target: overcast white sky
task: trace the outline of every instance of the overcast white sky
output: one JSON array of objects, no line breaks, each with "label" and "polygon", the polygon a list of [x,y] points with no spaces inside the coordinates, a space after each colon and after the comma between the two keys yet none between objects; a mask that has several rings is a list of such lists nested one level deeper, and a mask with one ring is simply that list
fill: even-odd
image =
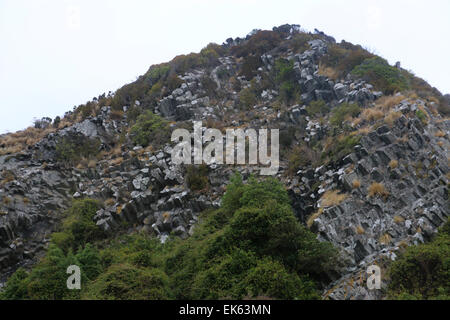
[{"label": "overcast white sky", "polygon": [[450,93],[450,0],[295,0],[290,1],[240,0],[183,0],[179,1],[113,0],[0,0],[0,133],[19,130],[31,125],[33,118],[62,115],[74,106],[83,103],[104,92],[113,91],[144,73],[150,65],[171,60],[175,55],[198,51],[212,41],[220,44],[228,37],[243,37],[254,28],[267,29],[286,23],[297,24],[311,31],[317,28],[336,38],[365,46],[388,59],[391,64],[401,60],[403,67],[411,70],[444,93]]}]

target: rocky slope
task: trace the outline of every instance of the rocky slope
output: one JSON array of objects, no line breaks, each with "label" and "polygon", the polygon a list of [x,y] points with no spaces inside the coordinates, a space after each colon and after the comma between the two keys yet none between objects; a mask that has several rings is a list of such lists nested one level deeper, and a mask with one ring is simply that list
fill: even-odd
[{"label": "rocky slope", "polygon": [[[165,241],[170,234],[184,238],[192,234],[200,212],[210,207],[218,207],[230,175],[237,169],[247,178],[251,173],[258,174],[257,168],[250,166],[209,165],[207,178],[209,186],[205,192],[198,193],[189,188],[185,167],[171,164],[172,145],[168,143],[157,149],[147,148],[131,143],[129,129],[133,123],[130,110],[149,110],[171,121],[173,129],[182,121],[190,125],[192,120],[203,120],[203,125],[211,127],[220,123],[222,127],[267,128],[293,129],[291,149],[296,145],[314,146],[329,138],[336,144],[340,136],[331,134],[334,129],[330,121],[330,111],[323,117],[315,117],[307,108],[313,101],[324,101],[331,111],[344,103],[356,103],[362,111],[377,109],[377,103],[385,94],[375,86],[351,74],[333,80],[320,71],[322,60],[336,44],[334,39],[321,33],[309,34],[300,49],[290,45],[302,34],[298,26],[281,26],[273,31],[281,40],[275,45],[253,54],[260,62],[251,70],[253,78],[244,76],[242,70],[247,61],[231,50],[247,46],[259,33],[254,33],[243,39],[228,39],[213,65],[197,65],[178,75],[179,82],[176,88],[157,99],[157,103],[147,103],[146,94],[138,100],[132,99],[117,112],[117,107],[97,103],[92,114],[67,124],[19,152],[0,156],[0,169],[3,179],[0,188],[0,283],[4,282],[10,274],[20,266],[30,266],[45,252],[52,232],[57,230],[63,212],[70,204],[72,198],[90,197],[104,201],[105,205],[95,216],[96,224],[113,237],[118,232],[145,231]],[[348,152],[340,153],[333,160],[299,165],[293,174],[288,174],[289,162],[284,155],[277,178],[283,181],[291,196],[294,210],[301,221],[308,224],[321,241],[329,241],[341,250],[346,265],[339,273],[329,276],[334,280],[324,287],[323,297],[333,299],[382,299],[381,291],[368,291],[365,285],[366,267],[375,263],[383,266],[396,259],[396,252],[403,247],[427,241],[448,218],[450,211],[448,200],[448,154],[450,121],[436,111],[436,102],[416,95],[392,96],[396,102],[385,113],[396,114],[392,121],[386,121],[384,114],[375,119],[368,117],[359,122],[343,119],[349,124],[348,135],[360,137]],[[94,139],[100,141],[97,160],[85,166],[69,166],[58,159],[58,144],[65,139]],[[276,68],[279,57],[292,63],[293,76],[300,93],[298,98],[279,105],[283,88],[264,84],[267,78]],[[242,112],[242,90],[258,86],[257,95],[249,108]],[[337,202],[327,202],[326,196],[337,190],[343,197]]]}]

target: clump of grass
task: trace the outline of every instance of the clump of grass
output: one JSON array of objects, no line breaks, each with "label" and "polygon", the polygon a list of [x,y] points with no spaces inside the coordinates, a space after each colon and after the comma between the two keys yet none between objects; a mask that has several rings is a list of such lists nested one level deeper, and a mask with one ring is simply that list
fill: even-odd
[{"label": "clump of grass", "polygon": [[435,133],[435,137],[445,137],[445,133],[442,131],[440,130]]},{"label": "clump of grass", "polygon": [[312,228],[310,227],[313,225],[314,221],[315,220],[322,214],[324,209],[320,207],[318,211],[314,213],[308,218],[307,223],[308,228]]},{"label": "clump of grass", "polygon": [[391,111],[385,116],[384,121],[387,124],[391,127],[392,127],[395,121],[396,120],[402,116],[401,112],[393,111]]},{"label": "clump of grass", "polygon": [[110,198],[104,201],[104,205],[108,207],[114,205],[116,201],[114,200],[116,199]]},{"label": "clump of grass", "polygon": [[377,100],[376,105],[382,108],[382,110],[387,111],[391,109],[395,106],[399,104],[400,104],[400,102],[406,99],[406,97],[402,95],[391,95],[389,96],[384,96]]},{"label": "clump of grass", "polygon": [[399,216],[394,216],[394,222],[398,224],[403,223],[405,220],[403,217]]},{"label": "clump of grass", "polygon": [[398,167],[398,161],[396,160],[391,160],[389,164],[388,165],[391,170],[392,170]]},{"label": "clump of grass", "polygon": [[361,187],[361,182],[359,180],[355,179],[354,181],[353,179],[352,185],[353,189],[357,189]]},{"label": "clump of grass", "polygon": [[360,225],[356,227],[356,230],[357,234],[361,235],[365,233],[365,229],[361,226]]},{"label": "clump of grass", "polygon": [[348,196],[347,194],[339,194],[339,190],[332,190],[324,193],[320,200],[323,207],[329,207],[338,205],[344,201]]},{"label": "clump of grass", "polygon": [[379,196],[385,198],[389,196],[389,192],[386,190],[385,186],[381,183],[379,183],[375,182],[371,184],[368,189],[368,193],[369,197]]},{"label": "clump of grass", "polygon": [[381,236],[380,235],[379,242],[382,244],[387,245],[392,241],[392,237],[387,233],[386,233]]},{"label": "clump of grass", "polygon": [[384,112],[381,110],[377,108],[368,108],[370,109],[365,109],[362,113],[361,117],[366,120],[370,122],[378,120],[383,118],[384,116]]},{"label": "clump of grass", "polygon": [[7,196],[4,196],[2,201],[4,205],[9,205],[11,202],[11,198]]}]

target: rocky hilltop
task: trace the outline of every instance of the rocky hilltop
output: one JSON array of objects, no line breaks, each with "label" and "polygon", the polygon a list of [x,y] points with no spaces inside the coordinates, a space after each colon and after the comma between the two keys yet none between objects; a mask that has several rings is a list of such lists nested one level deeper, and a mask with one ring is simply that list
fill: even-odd
[{"label": "rocky hilltop", "polygon": [[[170,133],[176,128],[192,129],[192,121],[202,121],[207,128],[280,128],[281,166],[276,178],[287,188],[297,219],[316,234],[318,240],[330,242],[338,249],[343,263],[322,282],[322,297],[330,299],[383,299],[383,290],[369,291],[365,283],[367,266],[376,264],[385,269],[407,247],[430,241],[449,217],[448,186],[449,109],[448,99],[422,80],[360,47],[344,41],[340,43],[321,32],[307,33],[296,25],[284,25],[269,31],[255,30],[245,38],[229,39],[222,45],[210,44],[198,54],[177,57],[169,63],[153,66],[137,80],[114,93],[104,94],[54,120],[46,118],[36,122],[34,128],[0,137],[0,281],[2,285],[18,267],[30,268],[45,254],[53,233],[59,230],[65,212],[74,199],[89,198],[99,200],[103,204],[92,219],[110,240],[119,234],[143,232],[157,238],[163,243],[172,237],[188,238],[193,235],[201,213],[207,209],[220,207],[221,198],[232,175],[237,169],[246,181],[252,175],[258,176],[258,168],[251,166],[212,165],[197,167],[173,165],[171,157]],[[153,125],[158,121],[165,123],[156,130]]]}]

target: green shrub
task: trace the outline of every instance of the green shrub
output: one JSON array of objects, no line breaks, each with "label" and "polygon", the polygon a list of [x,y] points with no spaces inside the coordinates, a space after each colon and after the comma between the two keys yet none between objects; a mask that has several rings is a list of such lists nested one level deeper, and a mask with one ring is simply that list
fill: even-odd
[{"label": "green shrub", "polygon": [[68,136],[64,137],[57,142],[56,147],[56,156],[57,160],[65,164],[70,165],[74,165],[78,163],[82,158],[87,158],[89,159],[95,157],[98,153],[101,144],[100,140],[96,139],[91,139],[84,136],[78,135]]},{"label": "green shrub", "polygon": [[275,71],[275,81],[279,88],[279,96],[282,102],[288,104],[299,98],[300,94],[300,89],[295,77],[295,72],[293,68],[295,62],[284,59],[279,59],[275,61],[274,73]]},{"label": "green shrub", "polygon": [[95,300],[97,299],[104,300],[163,300],[168,299],[170,295],[168,291],[168,279],[165,273],[158,269],[145,269],[136,267],[129,264],[115,264],[110,267],[93,282],[89,284],[86,293],[83,298]]},{"label": "green shrub", "polygon": [[196,166],[192,165],[193,166],[188,166],[186,170],[186,177],[185,177],[188,187],[193,191],[201,191],[207,189],[209,185],[208,174],[208,167],[205,165]]},{"label": "green shrub", "polygon": [[241,108],[245,110],[249,110],[250,109],[254,106],[256,105],[257,101],[256,95],[253,89],[251,87],[249,88],[243,88],[239,94],[239,103]]},{"label": "green shrub", "polygon": [[390,66],[387,61],[379,57],[374,57],[369,59],[364,60],[363,63],[357,66],[353,69],[352,74],[361,77],[375,86],[379,90],[383,91],[387,95],[389,95],[408,89],[408,84],[406,79],[398,68]]},{"label": "green shrub", "polygon": [[[316,279],[320,281],[337,254],[330,244],[319,242],[314,235],[297,221],[290,206],[287,193],[282,184],[272,178],[259,182],[252,178],[246,185],[236,173],[227,189],[220,209],[207,211],[202,214],[193,235],[185,240],[174,238],[162,245],[158,240],[143,234],[125,235],[108,243],[99,242],[102,248],[99,253],[93,246],[87,244],[79,249],[76,255],[72,254],[72,245],[62,245],[70,249],[61,250],[53,241],[46,256],[29,274],[21,269],[10,278],[1,298],[48,299],[192,299],[253,298],[264,295],[274,298],[297,299],[313,299],[319,297],[316,287]],[[74,292],[66,289],[66,269],[68,264],[80,265],[82,272],[82,290]],[[85,202],[74,206],[68,218],[70,227],[63,232],[73,233],[71,216],[75,215],[82,220],[91,216],[96,204]],[[81,237],[80,245],[86,237]]]},{"label": "green shrub", "polygon": [[306,108],[306,110],[309,116],[318,116],[318,115],[322,116],[326,114],[330,111],[330,107],[322,100],[318,100],[316,101],[312,101]]},{"label": "green shrub", "polygon": [[258,56],[250,55],[245,58],[241,68],[240,75],[241,75],[245,76],[246,80],[250,81],[252,79],[256,76],[258,68],[262,66],[262,61],[260,57]]},{"label": "green shrub", "polygon": [[300,146],[296,146],[292,148],[288,155],[288,173],[291,175],[295,175],[300,168],[310,166],[310,165],[314,166],[318,164],[320,159],[320,154],[306,145],[302,145]]},{"label": "green shrub", "polygon": [[100,208],[100,204],[96,201],[91,199],[85,199],[83,200],[78,200],[74,201],[71,207],[66,212],[61,231],[52,235],[52,240],[57,246],[66,251],[70,249],[77,250],[80,246],[84,247],[87,243],[91,243],[98,239],[102,239],[105,235],[101,229],[96,224],[92,219]]},{"label": "green shrub", "polygon": [[3,292],[0,291],[0,300],[22,300],[28,297],[27,289],[28,279],[29,274],[23,268],[19,268],[8,280],[5,288]]},{"label": "green shrub", "polygon": [[327,67],[330,67],[337,71],[338,78],[342,78],[352,71],[355,67],[359,65],[365,60],[375,56],[362,48],[362,47],[353,45],[347,42],[343,41],[341,44],[331,45],[328,50],[328,54],[327,54],[322,57],[320,62]]},{"label": "green shrub", "polygon": [[416,111],[416,115],[418,119],[423,123],[421,124],[427,125],[428,121],[428,118],[425,112],[419,109],[419,110]]},{"label": "green shrub", "polygon": [[362,136],[352,135],[346,135],[337,138],[332,141],[334,142],[327,146],[322,154],[322,160],[325,160],[325,157],[328,157],[330,161],[337,161],[343,158],[354,151],[354,147],[360,142]]},{"label": "green shrub", "polygon": [[282,40],[281,36],[277,33],[272,31],[259,31],[248,40],[241,44],[231,48],[231,53],[238,57],[245,57],[251,55],[260,56],[278,46]]},{"label": "green shrub", "polygon": [[250,270],[243,281],[243,285],[248,294],[245,295],[252,297],[264,296],[271,297],[278,297],[281,299],[290,299],[313,300],[320,299],[315,285],[311,280],[306,277],[301,278],[297,274],[288,272],[282,264],[269,258],[264,258],[263,260],[258,262],[258,265]]},{"label": "green shrub", "polygon": [[135,145],[140,145],[144,147],[151,145],[155,147],[158,147],[169,141],[170,135],[169,129],[169,125],[167,121],[161,117],[152,113],[151,111],[148,111],[138,116],[136,123],[131,129],[131,139]]},{"label": "green shrub", "polygon": [[330,124],[331,124],[336,127],[342,128],[343,126],[344,121],[349,117],[354,117],[358,116],[361,111],[361,109],[357,104],[349,103],[343,103],[332,110],[330,120]]},{"label": "green shrub", "polygon": [[391,298],[402,299],[450,299],[450,236],[447,231],[449,222],[447,222],[447,225],[442,228],[439,234],[432,242],[407,248],[406,252],[402,255],[390,266],[389,271],[390,283],[389,281],[388,293]]}]

